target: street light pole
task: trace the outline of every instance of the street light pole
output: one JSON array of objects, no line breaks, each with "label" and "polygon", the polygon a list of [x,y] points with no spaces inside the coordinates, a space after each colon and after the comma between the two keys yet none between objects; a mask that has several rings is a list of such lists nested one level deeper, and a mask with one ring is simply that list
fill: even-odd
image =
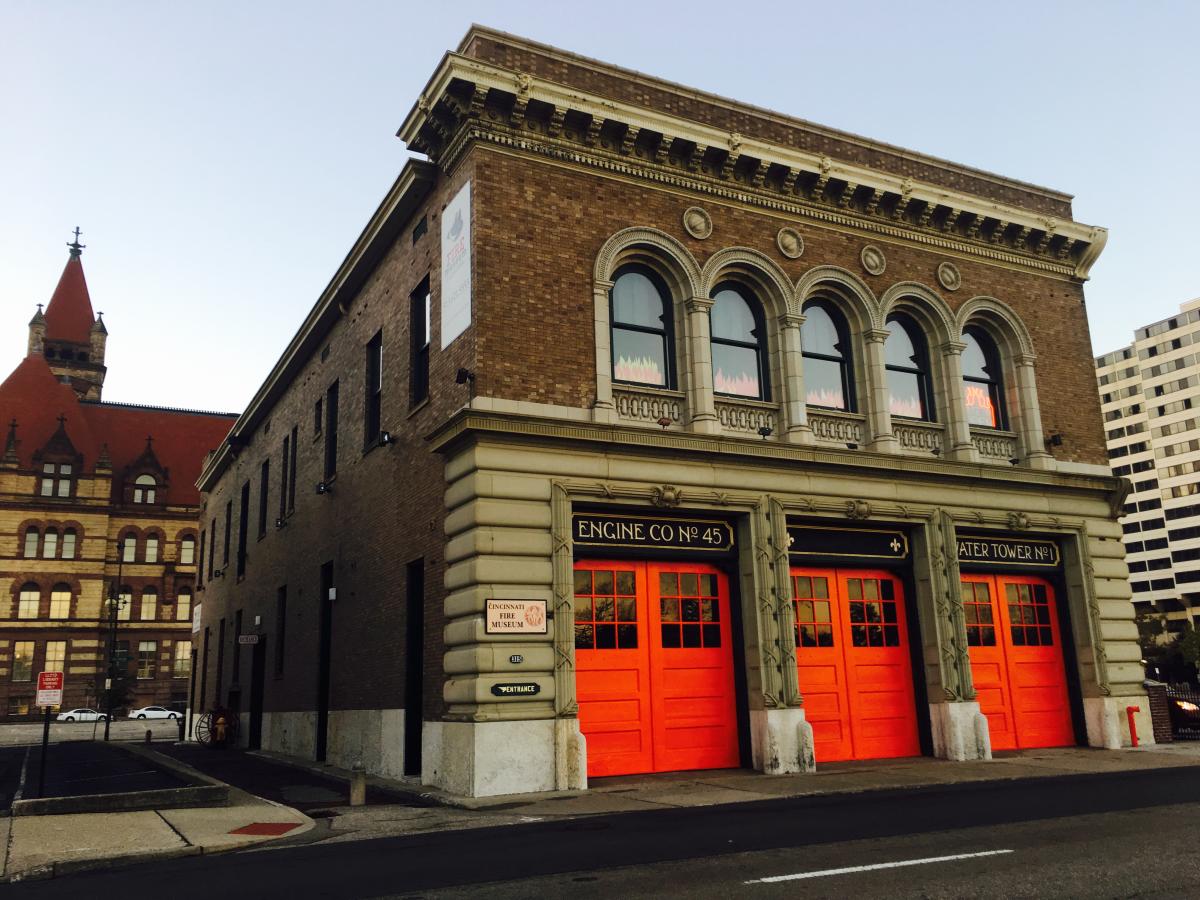
[{"label": "street light pole", "polygon": [[120,594],[125,541],[120,539],[117,543],[118,557],[118,570],[117,577],[111,587],[108,606],[109,618],[109,630],[107,678],[106,693],[107,714],[105,719],[104,740],[108,742],[114,708],[113,695],[116,672],[117,628],[119,607],[121,603]]}]

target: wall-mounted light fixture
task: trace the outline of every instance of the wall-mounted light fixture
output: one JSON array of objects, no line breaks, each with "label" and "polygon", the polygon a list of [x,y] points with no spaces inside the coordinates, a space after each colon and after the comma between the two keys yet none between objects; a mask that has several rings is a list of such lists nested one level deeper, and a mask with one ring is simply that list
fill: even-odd
[{"label": "wall-mounted light fixture", "polygon": [[321,495],[332,493],[332,484],[323,481],[317,483],[315,490],[316,494]]},{"label": "wall-mounted light fixture", "polygon": [[458,385],[466,384],[469,382],[473,383],[475,379],[475,373],[463,367],[461,367],[457,370],[455,380]]},{"label": "wall-mounted light fixture", "polygon": [[397,441],[390,432],[386,431],[381,431],[379,437],[379,443],[382,445],[391,445]]},{"label": "wall-mounted light fixture", "polygon": [[1063,445],[1063,438],[1062,434],[1056,431],[1057,432],[1051,432],[1045,439],[1045,444],[1047,448],[1054,447],[1058,447]]},{"label": "wall-mounted light fixture", "polygon": [[657,420],[657,424],[664,430],[672,424],[673,420],[672,418],[666,416],[662,416]]},{"label": "wall-mounted light fixture", "polygon": [[283,517],[277,517],[275,521],[275,525],[276,529],[281,529],[287,526],[287,520]]},{"label": "wall-mounted light fixture", "polygon": [[770,436],[773,432],[773,428],[764,424],[763,426],[759,427],[757,431],[760,437],[764,440]]},{"label": "wall-mounted light fixture", "polygon": [[1020,459],[1017,457],[1013,457],[1008,460],[1011,465],[1015,466],[1020,463]]},{"label": "wall-mounted light fixture", "polygon": [[858,449],[858,444],[849,442],[845,444],[846,448],[850,450],[854,450]]}]

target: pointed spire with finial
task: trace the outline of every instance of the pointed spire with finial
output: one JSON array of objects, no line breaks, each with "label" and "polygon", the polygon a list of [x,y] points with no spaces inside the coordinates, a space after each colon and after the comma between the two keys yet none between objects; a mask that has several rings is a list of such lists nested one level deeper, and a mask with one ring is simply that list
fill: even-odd
[{"label": "pointed spire with finial", "polygon": [[70,249],[70,254],[71,258],[80,258],[82,251],[86,246],[79,243],[79,238],[81,233],[80,229],[77,225],[74,231],[74,241],[67,244]]}]

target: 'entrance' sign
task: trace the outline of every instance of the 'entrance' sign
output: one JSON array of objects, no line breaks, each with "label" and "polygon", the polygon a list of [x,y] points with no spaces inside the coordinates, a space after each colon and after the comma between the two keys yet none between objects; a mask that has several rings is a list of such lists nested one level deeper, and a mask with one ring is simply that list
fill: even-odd
[{"label": "'entrance' sign", "polygon": [[663,518],[604,513],[575,513],[573,517],[573,540],[576,545],[611,547],[693,550],[725,552],[733,549],[734,539],[732,526],[724,521],[681,518]]},{"label": "'entrance' sign", "polygon": [[39,672],[35,706],[42,707],[61,706],[63,695],[64,673],[55,671]]},{"label": "'entrance' sign", "polygon": [[486,604],[486,616],[485,629],[487,634],[547,634],[547,602],[543,600],[509,600],[487,599]]},{"label": "'entrance' sign", "polygon": [[1001,566],[1007,569],[1019,568],[1030,569],[1056,569],[1061,563],[1058,545],[1054,541],[974,534],[959,534],[957,538],[959,560],[961,565],[974,566]]},{"label": "'entrance' sign", "polygon": [[494,684],[491,688],[491,692],[496,696],[531,696],[540,693],[540,685],[536,683],[503,683],[501,684]]}]

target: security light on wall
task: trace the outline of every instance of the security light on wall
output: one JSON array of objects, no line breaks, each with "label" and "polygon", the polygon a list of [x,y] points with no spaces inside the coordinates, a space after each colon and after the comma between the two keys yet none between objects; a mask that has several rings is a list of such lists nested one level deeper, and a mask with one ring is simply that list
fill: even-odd
[{"label": "security light on wall", "polygon": [[460,367],[457,371],[455,380],[457,384],[462,385],[475,380],[475,373],[469,370],[464,367]]},{"label": "security light on wall", "polygon": [[760,436],[764,440],[770,436],[773,432],[773,428],[769,426],[764,425],[764,426],[759,427],[757,432]]},{"label": "security light on wall", "polygon": [[332,484],[323,481],[317,483],[315,490],[316,494],[321,495],[332,493]]},{"label": "security light on wall", "polygon": [[278,530],[287,526],[287,520],[283,517],[277,517],[275,521],[275,526]]},{"label": "security light on wall", "polygon": [[1063,437],[1061,433],[1057,432],[1051,432],[1045,439],[1046,448],[1053,447],[1063,446]]},{"label": "security light on wall", "polygon": [[389,431],[382,431],[379,436],[379,443],[382,445],[389,445],[393,444],[397,441]]}]

